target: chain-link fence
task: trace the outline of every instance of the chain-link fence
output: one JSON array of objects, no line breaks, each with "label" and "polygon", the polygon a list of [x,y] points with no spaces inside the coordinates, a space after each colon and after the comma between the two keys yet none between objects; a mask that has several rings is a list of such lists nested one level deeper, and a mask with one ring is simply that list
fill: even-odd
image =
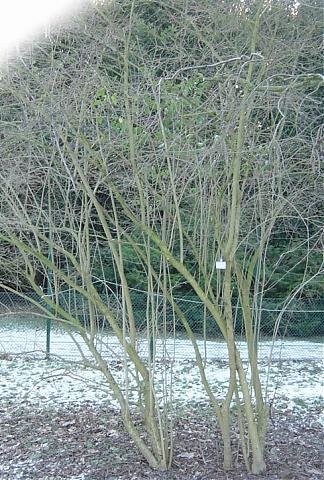
[{"label": "chain-link fence", "polygon": [[[0,292],[0,354],[5,355],[15,354],[52,355],[71,360],[79,360],[90,355],[86,345],[77,330],[61,321],[49,320],[46,309],[52,314],[53,310],[46,304],[46,296],[40,298],[32,294],[22,296],[8,292]],[[259,355],[261,359],[267,359],[271,356],[276,359],[323,359],[323,346],[321,342],[324,332],[324,300],[295,300],[285,307],[284,302],[278,299],[267,299],[252,311],[252,316],[257,326],[259,341]],[[194,351],[191,343],[187,338],[184,326],[170,305],[159,294],[149,298],[146,292],[132,290],[130,294],[134,320],[138,337],[137,347],[141,355],[146,356],[153,351],[156,357],[184,360],[194,360]],[[206,360],[227,360],[226,344],[222,340],[218,326],[201,301],[193,296],[175,296],[175,301],[185,316],[196,337],[201,353]],[[118,359],[123,353],[122,347],[110,328],[106,317],[100,312],[81,295],[70,291],[61,293],[56,299],[56,305],[76,318],[86,328],[95,321],[96,329],[95,338],[97,347],[104,356],[111,359]],[[120,324],[125,320],[125,307],[119,291],[115,289],[103,294],[104,301]],[[244,326],[241,307],[233,302],[233,318],[240,351],[244,360],[247,356],[244,334]],[[57,308],[56,315],[62,320],[62,313]]]}]

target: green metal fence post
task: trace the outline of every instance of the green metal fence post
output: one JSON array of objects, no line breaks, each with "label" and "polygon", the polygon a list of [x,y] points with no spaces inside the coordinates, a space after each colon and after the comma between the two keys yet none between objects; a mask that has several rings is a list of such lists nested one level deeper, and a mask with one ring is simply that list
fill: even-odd
[{"label": "green metal fence post", "polygon": [[[52,322],[50,318],[47,318],[46,327],[46,359],[49,360],[50,358],[50,353],[51,335],[51,326]],[[52,290],[51,277],[50,273],[48,273],[47,286],[47,294],[51,299],[52,297]],[[49,253],[49,257],[51,256]]]},{"label": "green metal fence post", "polygon": [[[46,324],[46,359],[49,360],[50,358],[51,332],[51,328],[52,322],[50,318],[48,318]],[[48,270],[47,277],[47,295],[52,299],[53,299],[52,278],[52,272],[49,268]],[[52,263],[53,261],[53,256],[52,247],[50,247],[48,251],[48,258]],[[50,237],[51,239],[51,235],[50,233]],[[50,312],[52,311],[50,308]]]},{"label": "green metal fence post", "polygon": [[51,319],[47,319],[46,330],[46,359],[49,360],[50,358],[50,350],[51,332]]},{"label": "green metal fence post", "polygon": [[153,335],[150,335],[149,348],[149,360],[151,364],[153,362],[154,352],[154,339]]}]

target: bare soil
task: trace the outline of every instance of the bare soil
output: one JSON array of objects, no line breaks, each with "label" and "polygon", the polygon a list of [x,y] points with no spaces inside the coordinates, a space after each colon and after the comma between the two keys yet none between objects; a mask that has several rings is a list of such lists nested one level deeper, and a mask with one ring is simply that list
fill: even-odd
[{"label": "bare soil", "polygon": [[167,480],[226,480],[246,479],[291,480],[318,479],[322,478],[323,443],[323,432],[318,419],[318,407],[294,411],[273,411],[269,427],[266,452],[267,472],[259,477],[246,473],[239,447],[237,433],[233,431],[233,440],[235,455],[235,465],[232,471],[225,473],[222,468],[222,446],[217,424],[211,415],[203,410],[198,418],[191,410],[181,412],[174,423],[174,455],[172,468],[166,472],[153,471],[141,457],[125,432],[116,412],[108,409],[96,408],[86,404],[59,411],[55,410],[51,411],[23,409],[17,410],[14,404],[0,407],[0,480],[129,480],[134,479]]}]

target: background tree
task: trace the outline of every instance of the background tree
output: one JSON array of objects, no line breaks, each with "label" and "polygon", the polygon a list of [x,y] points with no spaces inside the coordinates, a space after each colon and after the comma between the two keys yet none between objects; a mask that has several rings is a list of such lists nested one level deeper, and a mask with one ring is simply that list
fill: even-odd
[{"label": "background tree", "polygon": [[[154,344],[147,363],[141,355],[138,342],[144,327],[136,322],[130,286],[140,280],[147,293],[145,328],[148,339],[165,337],[179,321],[195,348],[197,364],[206,393],[219,422],[224,445],[224,468],[232,467],[231,420],[237,420],[246,468],[257,474],[265,470],[264,451],[268,407],[258,372],[258,340],[262,302],[266,294],[291,277],[284,291],[286,304],[313,283],[324,264],[318,253],[322,243],[322,220],[319,207],[320,173],[318,146],[320,131],[319,90],[322,84],[317,47],[319,26],[312,9],[282,3],[186,2],[179,0],[167,4],[160,2],[116,2],[85,13],[70,30],[58,32],[21,59],[21,71],[10,69],[2,80],[3,98],[7,98],[7,116],[3,121],[6,136],[2,148],[5,163],[14,161],[16,176],[3,171],[1,189],[2,245],[15,251],[25,269],[25,283],[33,288],[42,307],[42,291],[37,280],[51,278],[55,295],[46,301],[50,314],[78,331],[94,357],[93,367],[100,369],[119,401],[125,427],[152,467],[167,468],[172,458],[171,425],[169,394],[171,386],[165,367],[164,374],[166,389],[162,398],[157,396]],[[209,384],[195,335],[174,293],[183,291],[190,292],[201,300],[227,344],[230,370],[227,394],[220,400]],[[98,350],[98,316],[117,336],[123,351],[123,382],[118,381]],[[68,304],[61,302],[60,292],[66,289],[81,297],[89,311],[89,324],[83,325]],[[242,309],[242,325],[249,352],[248,368],[242,361],[235,333],[235,307]],[[137,428],[130,396],[130,384],[137,392],[145,435]],[[118,308],[110,303],[108,276],[120,287]],[[300,261],[286,272],[287,258],[297,251]],[[227,263],[224,272],[217,269],[220,259]],[[274,255],[280,231],[280,255]],[[233,417],[232,402],[236,403],[238,415]]]}]

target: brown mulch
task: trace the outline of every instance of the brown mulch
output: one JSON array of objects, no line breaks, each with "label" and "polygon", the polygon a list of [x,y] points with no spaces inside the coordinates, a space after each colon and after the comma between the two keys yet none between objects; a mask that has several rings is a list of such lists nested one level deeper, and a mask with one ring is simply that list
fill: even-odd
[{"label": "brown mulch", "polygon": [[259,477],[246,473],[236,438],[234,433],[235,466],[232,471],[224,473],[222,469],[222,447],[218,429],[213,417],[206,412],[198,417],[188,410],[180,415],[174,423],[174,456],[172,468],[166,472],[158,472],[151,469],[141,457],[124,431],[116,412],[86,404],[59,411],[32,411],[28,409],[18,410],[12,405],[0,406],[0,480],[130,480],[134,479],[167,480],[227,480],[263,478],[269,480],[301,480],[322,478],[323,434],[318,418],[318,411],[316,407],[303,413],[290,411],[280,412],[273,412],[269,427],[266,456],[267,472]]}]

